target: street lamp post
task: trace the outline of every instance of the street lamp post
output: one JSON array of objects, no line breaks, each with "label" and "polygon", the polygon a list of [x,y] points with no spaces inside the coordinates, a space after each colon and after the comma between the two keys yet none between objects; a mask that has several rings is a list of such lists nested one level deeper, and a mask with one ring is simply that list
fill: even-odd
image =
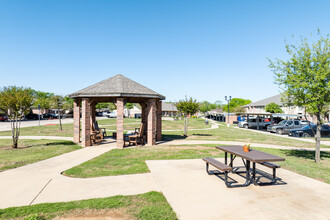
[{"label": "street lamp post", "polygon": [[230,102],[232,97],[230,95],[227,100],[227,96],[225,96],[225,100],[227,101],[228,105],[228,112],[227,123],[227,127],[231,126],[229,124],[229,102]]},{"label": "street lamp post", "polygon": [[38,104],[38,108],[39,112],[38,117],[39,125],[40,127],[40,118],[41,114],[40,116],[41,112],[40,110],[41,108],[40,104]]}]

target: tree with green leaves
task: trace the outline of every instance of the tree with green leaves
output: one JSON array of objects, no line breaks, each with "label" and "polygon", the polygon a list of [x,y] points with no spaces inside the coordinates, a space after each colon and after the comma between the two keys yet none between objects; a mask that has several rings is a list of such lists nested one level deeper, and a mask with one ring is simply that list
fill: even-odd
[{"label": "tree with green leaves", "polygon": [[71,98],[67,96],[65,96],[62,101],[62,108],[64,111],[67,110],[73,110],[73,104],[74,106],[73,102],[74,104],[74,99]]},{"label": "tree with green leaves", "polygon": [[34,94],[35,98],[34,105],[35,108],[38,108],[38,105],[40,105],[40,107],[43,111],[44,114],[45,112],[45,110],[50,108],[51,106],[51,97],[55,95],[52,93],[45,92],[39,91],[35,91]]},{"label": "tree with green leaves", "polygon": [[18,145],[18,141],[20,133],[20,124],[21,120],[25,115],[29,113],[33,104],[33,92],[30,88],[26,88],[14,86],[9,86],[3,88],[0,92],[0,109],[7,115],[11,125],[12,138],[13,142],[12,147],[16,149]]},{"label": "tree with green leaves", "polygon": [[116,108],[116,106],[112,103],[97,103],[96,105],[96,109],[106,109],[115,110]]},{"label": "tree with green leaves", "polygon": [[280,106],[280,105],[277,104],[273,102],[271,103],[268,104],[268,106],[267,104],[265,108],[266,112],[273,113],[283,113],[283,111]]},{"label": "tree with green leaves", "polygon": [[207,101],[202,101],[204,102],[199,103],[199,110],[200,112],[205,113],[214,109],[218,108],[222,107],[221,106],[215,103],[213,104]]},{"label": "tree with green leaves", "polygon": [[330,46],[329,35],[325,38],[318,33],[319,39],[315,42],[309,43],[306,38],[301,38],[300,42],[296,45],[286,43],[286,50],[290,58],[286,62],[279,59],[271,61],[269,66],[275,74],[275,81],[280,87],[283,90],[284,100],[287,105],[292,105],[304,107],[306,111],[316,116],[317,120],[317,124],[315,138],[316,147],[315,154],[315,162],[320,162],[320,146],[322,114],[330,102]]},{"label": "tree with green leaves", "polygon": [[[234,112],[243,111],[243,106],[251,103],[252,101],[248,99],[236,98],[232,98],[230,102],[229,103],[229,108],[231,112]],[[228,105],[226,105],[223,107],[223,111],[228,112]]]},{"label": "tree with green leaves", "polygon": [[209,108],[210,103],[206,101],[205,101],[201,103],[199,103],[199,108],[200,112],[204,113],[204,114],[209,111],[210,111],[210,106]]},{"label": "tree with green leaves", "polygon": [[127,113],[129,118],[131,114],[130,115],[130,110],[133,109],[134,105],[133,103],[126,103],[125,106],[127,109]]},{"label": "tree with green leaves", "polygon": [[195,99],[191,98],[188,100],[186,96],[185,100],[180,100],[179,102],[175,103],[175,105],[180,113],[182,113],[184,117],[184,136],[187,136],[189,119],[188,116],[195,114],[199,109],[199,103],[197,103]]}]

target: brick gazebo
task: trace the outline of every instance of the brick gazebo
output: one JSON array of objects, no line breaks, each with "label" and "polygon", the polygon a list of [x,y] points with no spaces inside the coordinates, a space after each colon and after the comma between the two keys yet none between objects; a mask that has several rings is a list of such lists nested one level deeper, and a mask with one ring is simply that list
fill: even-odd
[{"label": "brick gazebo", "polygon": [[[95,120],[95,104],[102,102],[113,102],[117,107],[117,148],[124,148],[124,137],[123,133],[124,125],[124,105],[127,103],[139,103],[142,108],[141,120],[145,125],[147,136],[147,145],[155,145],[156,141],[160,141],[162,137],[161,133],[162,131],[162,123],[161,119],[162,111],[162,101],[165,97],[138,83],[119,74],[83,89],[69,95],[72,98],[74,98],[74,143],[81,143],[83,147],[91,146],[90,135],[92,131],[92,125]],[[80,112],[82,113],[80,118]]]}]

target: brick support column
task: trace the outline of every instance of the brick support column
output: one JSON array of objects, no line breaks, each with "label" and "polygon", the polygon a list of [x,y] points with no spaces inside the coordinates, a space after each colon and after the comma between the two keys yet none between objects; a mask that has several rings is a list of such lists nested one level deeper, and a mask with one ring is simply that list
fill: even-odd
[{"label": "brick support column", "polygon": [[76,143],[80,143],[80,99],[76,99],[78,98],[74,99],[73,115],[74,125],[74,142]]},{"label": "brick support column", "polygon": [[123,133],[124,125],[124,99],[122,98],[118,98],[117,101],[116,106],[117,104],[117,148],[119,148],[119,149],[124,147],[124,131]]},{"label": "brick support column", "polygon": [[84,147],[91,146],[90,138],[91,128],[90,118],[91,116],[91,110],[89,101],[91,101],[87,98],[83,98],[82,101],[82,146]]},{"label": "brick support column", "polygon": [[156,120],[156,139],[157,141],[161,141],[162,139],[162,101],[158,100],[157,103]]},{"label": "brick support column", "polygon": [[148,145],[155,145],[156,143],[156,100],[154,99],[150,99],[148,107],[148,123],[147,128],[148,126],[147,135],[147,141]]},{"label": "brick support column", "polygon": [[139,103],[141,106],[141,124],[142,122],[145,126],[145,128],[147,124],[146,115],[146,104],[144,103]]},{"label": "brick support column", "polygon": [[[93,126],[93,125],[96,120],[96,109],[95,105],[96,107],[96,102],[93,102],[90,104],[91,108],[91,126]],[[92,130],[92,127],[91,128]]]}]

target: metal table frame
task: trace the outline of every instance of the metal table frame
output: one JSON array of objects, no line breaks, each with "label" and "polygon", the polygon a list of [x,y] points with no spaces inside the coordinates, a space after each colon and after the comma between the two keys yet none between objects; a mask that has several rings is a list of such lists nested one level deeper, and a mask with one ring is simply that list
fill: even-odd
[{"label": "metal table frame", "polygon": [[[276,182],[276,178],[274,168],[273,171],[273,178],[271,182],[265,183],[258,183],[256,180],[256,163],[262,162],[277,161],[283,161],[286,159],[277,156],[265,153],[261,151],[258,151],[259,154],[262,153],[268,156],[273,156],[273,158],[270,158],[266,160],[253,160],[248,158],[248,157],[241,154],[239,155],[234,152],[228,152],[220,146],[215,147],[220,150],[224,151],[225,155],[225,164],[228,165],[228,153],[230,153],[230,162],[229,166],[233,168],[232,173],[245,173],[246,175],[246,180],[244,184],[243,185],[239,185],[231,186],[230,184],[226,183],[228,187],[247,186],[251,184],[252,183],[255,185],[266,185],[273,184]],[[244,165],[246,169],[245,171],[235,171],[234,168],[233,163],[236,157],[237,156],[241,157]],[[244,148],[241,146],[222,146],[225,147],[239,147]],[[251,178],[250,176],[250,172],[252,171],[252,176]],[[251,161],[252,163],[252,170],[251,169]],[[248,154],[249,153],[245,154],[248,155]],[[256,151],[258,150],[253,150]]]}]

